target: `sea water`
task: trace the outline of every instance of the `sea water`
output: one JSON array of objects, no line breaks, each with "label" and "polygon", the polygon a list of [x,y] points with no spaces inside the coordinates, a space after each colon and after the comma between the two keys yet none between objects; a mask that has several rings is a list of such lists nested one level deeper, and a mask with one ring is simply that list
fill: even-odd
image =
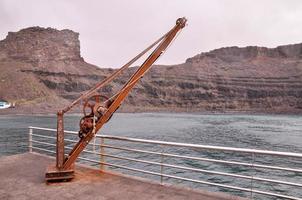
[{"label": "sea water", "polygon": [[[302,116],[294,115],[258,115],[224,114],[207,114],[143,113],[134,114],[130,113],[117,113],[112,118],[101,130],[99,134],[130,137],[135,138],[197,144],[230,147],[245,148],[302,153]],[[302,196],[302,188],[241,179],[166,167],[162,169],[158,166],[144,163],[139,163],[111,158],[106,158],[106,162],[146,170],[158,172],[162,170],[166,174],[205,181],[250,188],[251,185],[255,189],[274,192],[286,195]],[[36,126],[50,128],[56,128],[56,116],[11,116],[0,116],[0,156],[10,155],[28,152],[28,126]],[[259,156],[253,157],[249,154],[227,153],[222,153],[218,151],[208,151],[197,149],[179,148],[117,141],[104,141],[109,145],[154,151],[174,154],[236,161],[241,162],[283,166],[295,168],[301,168],[302,160],[291,158],[282,158],[270,156]],[[257,169],[240,166],[230,166],[215,163],[165,157],[163,161],[169,164],[193,168],[238,174],[242,175],[268,178],[301,183],[302,174],[262,169]],[[229,192],[236,195],[250,197],[251,194],[207,185],[166,178],[162,180],[167,183],[180,184],[195,188],[199,188],[212,191]],[[163,158],[154,155],[133,153],[117,150],[108,149],[106,153],[122,157],[161,162]],[[79,114],[65,117],[65,130],[78,131]],[[124,173],[158,180],[159,177],[114,168],[110,168]],[[255,199],[270,199],[266,196],[256,196]],[[42,131],[38,134],[51,134],[55,137],[55,133],[46,133]],[[66,146],[72,147],[71,143]],[[99,159],[99,156],[94,158]]]}]

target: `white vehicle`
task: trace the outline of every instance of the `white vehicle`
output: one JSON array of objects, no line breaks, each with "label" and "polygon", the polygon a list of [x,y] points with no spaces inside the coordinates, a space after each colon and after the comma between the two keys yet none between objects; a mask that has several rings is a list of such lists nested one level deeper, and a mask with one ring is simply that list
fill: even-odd
[{"label": "white vehicle", "polygon": [[5,109],[10,107],[12,105],[8,102],[4,101],[0,101],[0,109]]}]

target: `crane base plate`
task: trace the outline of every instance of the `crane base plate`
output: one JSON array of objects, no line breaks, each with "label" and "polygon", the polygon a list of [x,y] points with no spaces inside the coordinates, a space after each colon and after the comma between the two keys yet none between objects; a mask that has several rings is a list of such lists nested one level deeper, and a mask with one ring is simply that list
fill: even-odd
[{"label": "crane base plate", "polygon": [[69,181],[74,178],[74,170],[73,168],[65,170],[61,170],[59,169],[55,166],[49,166],[46,171],[45,176],[46,183],[47,182],[58,182]]}]

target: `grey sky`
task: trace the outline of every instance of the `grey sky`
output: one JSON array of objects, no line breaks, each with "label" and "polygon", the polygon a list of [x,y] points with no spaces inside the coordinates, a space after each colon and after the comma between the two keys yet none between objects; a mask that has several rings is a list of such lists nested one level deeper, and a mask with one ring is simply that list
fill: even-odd
[{"label": "grey sky", "polygon": [[4,39],[8,31],[14,31],[31,26],[53,27],[59,29],[68,28],[80,33],[81,49],[82,55],[87,62],[95,64],[101,67],[119,67],[172,27],[178,17],[186,16],[189,20],[188,25],[163,57],[159,60],[157,64],[172,64],[184,62],[186,58],[191,57],[199,53],[226,46],[244,46],[253,45],[272,47],[285,44],[302,42],[302,0],[152,0],[148,1],[138,0],[109,0],[105,1],[89,0],[54,0],[50,1],[36,0],[0,0],[0,39]]}]

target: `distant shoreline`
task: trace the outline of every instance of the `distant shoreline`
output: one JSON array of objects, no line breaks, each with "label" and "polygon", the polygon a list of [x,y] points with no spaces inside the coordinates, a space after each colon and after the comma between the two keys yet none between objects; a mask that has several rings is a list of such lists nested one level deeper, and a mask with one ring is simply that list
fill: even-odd
[{"label": "distant shoreline", "polygon": [[[242,111],[231,111],[219,112],[205,111],[187,112],[167,111],[140,111],[132,112],[122,111],[118,111],[115,113],[124,114],[174,114],[182,114],[203,115],[261,115],[272,115],[297,116],[301,116],[302,113],[294,112],[296,113],[282,112],[275,112],[277,113],[271,112],[262,112]],[[20,113],[10,112],[6,113],[4,112],[0,112],[0,116],[56,116],[56,113],[37,112],[27,113]],[[83,114],[79,112],[73,112],[69,113],[66,113],[65,116],[82,116]]]}]

